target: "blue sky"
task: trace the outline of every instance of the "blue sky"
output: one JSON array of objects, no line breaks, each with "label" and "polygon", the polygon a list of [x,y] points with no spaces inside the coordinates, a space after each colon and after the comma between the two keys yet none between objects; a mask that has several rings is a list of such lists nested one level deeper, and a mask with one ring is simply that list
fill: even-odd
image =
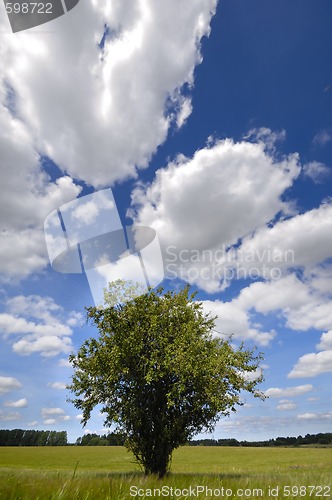
[{"label": "blue sky", "polygon": [[[332,102],[332,33],[330,27],[332,8],[329,0],[268,1],[264,0],[191,0],[190,5],[174,0],[114,0],[100,5],[87,1],[60,18],[33,30],[12,34],[3,6],[0,11],[1,37],[0,89],[1,109],[0,127],[1,223],[0,272],[0,427],[67,430],[71,442],[83,433],[78,413],[66,399],[71,370],[66,359],[94,330],[84,322],[84,307],[94,302],[86,275],[58,273],[50,266],[43,227],[47,215],[78,198],[110,187],[123,225],[147,225],[156,230],[163,257],[166,288],[175,289],[188,280],[198,292],[206,310],[218,315],[216,329],[265,353],[263,389],[270,397],[263,403],[244,396],[246,404],[234,416],[219,422],[213,436],[250,440],[331,431],[332,413],[331,377],[332,369],[332,208],[331,204]],[[87,427],[89,431],[104,433],[102,418],[96,410]],[[94,223],[92,204],[90,212],[78,212]]]}]

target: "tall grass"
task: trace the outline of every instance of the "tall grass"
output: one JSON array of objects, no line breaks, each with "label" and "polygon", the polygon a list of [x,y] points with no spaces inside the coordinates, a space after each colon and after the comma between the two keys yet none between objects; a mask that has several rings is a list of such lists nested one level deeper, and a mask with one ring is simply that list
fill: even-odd
[{"label": "tall grass", "polygon": [[[131,455],[123,448],[103,447],[68,447],[64,448],[0,448],[0,499],[6,500],[69,499],[118,500],[134,498],[177,498],[182,500],[192,498],[206,499],[211,498],[331,498],[332,494],[332,449],[252,448],[200,447],[182,447],[174,453],[171,473],[162,480],[152,477],[146,477],[132,461]],[[190,495],[190,486],[195,493],[197,486],[209,488],[197,496]],[[331,489],[319,490],[318,486],[329,486]],[[309,489],[310,485],[317,489]],[[141,494],[135,497],[136,492]]]}]

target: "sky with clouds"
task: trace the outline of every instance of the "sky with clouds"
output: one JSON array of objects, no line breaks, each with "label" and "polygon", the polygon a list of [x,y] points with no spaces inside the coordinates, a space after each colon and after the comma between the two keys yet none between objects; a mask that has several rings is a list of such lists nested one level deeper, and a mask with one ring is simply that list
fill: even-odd
[{"label": "sky with clouds", "polygon": [[[207,311],[218,316],[215,335],[232,335],[235,343],[243,342],[264,352],[262,388],[270,398],[261,403],[244,395],[245,403],[235,416],[219,421],[213,436],[251,440],[332,431],[332,375],[332,33],[330,27],[332,8],[330,0],[254,0],[109,0],[104,2],[82,1],[71,12],[42,26],[13,34],[2,3],[0,7],[0,213],[1,227],[0,266],[0,428],[25,428],[67,430],[71,442],[84,433],[76,410],[67,400],[66,385],[70,380],[69,354],[96,331],[85,323],[84,306],[93,305],[94,291],[102,279],[141,276],[142,271],[130,254],[115,262],[107,262],[108,226],[118,232],[115,252],[122,254],[122,226],[144,226],[155,230],[139,236],[142,249],[153,232],[161,252],[165,288],[175,290],[186,282],[191,283]],[[63,253],[61,262],[54,257],[59,271],[80,264],[74,273],[56,271],[51,265],[48,252],[53,245],[65,250],[62,233],[64,226],[71,245],[91,239],[80,248],[81,255]],[[160,258],[148,266],[148,248],[140,256],[153,283],[160,280]],[[97,409],[87,427],[90,432],[104,433],[103,420]],[[82,273],[81,263],[89,264],[92,247],[100,268]],[[45,241],[44,221],[51,232]]]}]

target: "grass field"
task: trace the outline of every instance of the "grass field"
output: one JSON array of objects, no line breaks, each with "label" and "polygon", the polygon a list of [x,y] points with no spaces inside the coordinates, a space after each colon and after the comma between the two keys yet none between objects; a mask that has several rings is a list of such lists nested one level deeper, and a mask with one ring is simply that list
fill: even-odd
[{"label": "grass field", "polygon": [[332,498],[332,448],[239,448],[217,447],[182,447],[174,453],[171,473],[162,480],[144,476],[130,454],[123,447],[58,447],[16,448],[6,447],[0,449],[0,500],[36,499],[107,499],[118,500],[134,498],[173,498],[181,499],[198,498],[202,499],[215,498]]}]

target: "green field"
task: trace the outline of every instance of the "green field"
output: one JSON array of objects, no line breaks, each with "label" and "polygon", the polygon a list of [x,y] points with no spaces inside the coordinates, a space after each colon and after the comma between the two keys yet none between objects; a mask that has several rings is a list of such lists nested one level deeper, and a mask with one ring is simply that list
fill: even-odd
[{"label": "green field", "polygon": [[215,498],[332,498],[332,448],[257,448],[227,447],[182,447],[174,452],[171,473],[162,480],[144,476],[130,454],[123,447],[72,447],[6,447],[0,448],[0,499],[7,500],[16,499],[110,499],[118,500],[134,498],[176,498],[181,499],[198,498],[202,499]]}]

